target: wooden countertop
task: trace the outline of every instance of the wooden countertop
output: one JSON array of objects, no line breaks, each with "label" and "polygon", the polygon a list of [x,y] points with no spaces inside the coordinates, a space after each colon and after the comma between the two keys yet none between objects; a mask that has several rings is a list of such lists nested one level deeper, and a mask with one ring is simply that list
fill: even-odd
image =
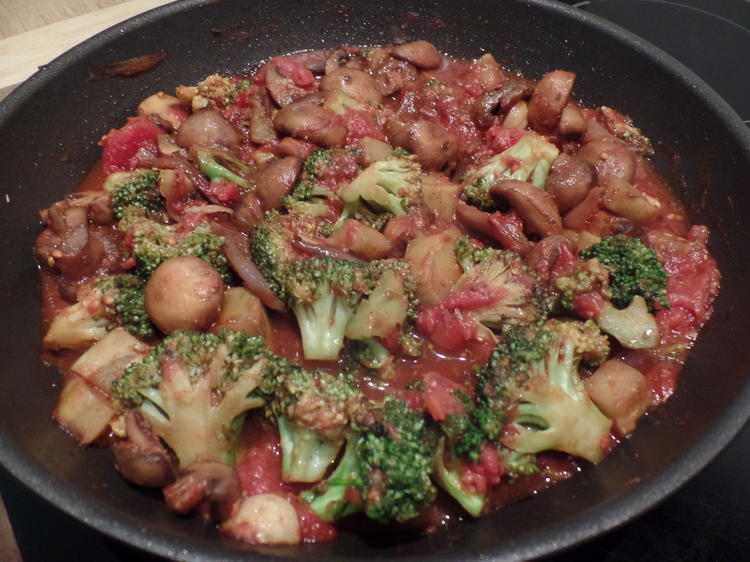
[{"label": "wooden countertop", "polygon": [[137,14],[168,3],[173,0],[32,0],[1,0],[0,5],[0,100],[9,94],[16,86],[34,73],[40,65],[46,64],[70,48],[99,32]]}]

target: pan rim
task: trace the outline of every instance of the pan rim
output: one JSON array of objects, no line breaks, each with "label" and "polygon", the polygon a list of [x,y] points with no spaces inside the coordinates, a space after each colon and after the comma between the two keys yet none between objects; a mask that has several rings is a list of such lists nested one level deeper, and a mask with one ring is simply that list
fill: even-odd
[{"label": "pan rim", "polygon": [[[484,558],[491,560],[521,560],[561,551],[624,524],[662,501],[705,467],[737,434],[750,416],[750,384],[747,384],[729,406],[695,442],[690,448],[645,481],[609,502],[552,527],[530,533],[512,545],[498,544],[494,552],[488,552]],[[135,520],[126,520],[105,502],[93,499],[82,502],[72,489],[60,485],[55,478],[0,430],[0,463],[26,487],[72,517],[108,536],[157,555],[178,559],[187,557],[236,559],[280,559],[258,552],[252,554],[245,550],[226,551],[217,544],[188,550],[176,535],[145,529]],[[698,76],[675,59],[636,35],[595,15],[549,0],[525,0],[526,4],[561,14],[583,26],[593,28],[625,44],[640,56],[654,62],[685,87],[694,90],[737,143],[750,163],[750,131],[734,110]],[[0,105],[0,130],[18,107],[31,98],[47,83],[65,71],[70,64],[95,51],[122,34],[136,30],[143,24],[176,15],[208,4],[211,0],[184,0],[153,9],[109,28],[71,49],[41,69],[9,95]],[[454,552],[445,557],[451,560],[461,555]]]}]

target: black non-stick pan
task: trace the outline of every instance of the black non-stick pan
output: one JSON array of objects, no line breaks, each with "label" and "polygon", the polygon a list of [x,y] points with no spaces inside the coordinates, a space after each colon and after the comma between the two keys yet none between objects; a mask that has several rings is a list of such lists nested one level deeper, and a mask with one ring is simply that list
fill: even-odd
[{"label": "black non-stick pan", "polygon": [[[745,282],[750,260],[746,247],[750,229],[750,136],[738,116],[696,76],[666,55],[618,27],[557,3],[543,0],[447,1],[416,3],[407,1],[349,2],[330,0],[277,2],[229,0],[211,2],[186,0],[139,16],[76,47],[40,71],[0,105],[1,314],[0,363],[0,461],[19,480],[58,507],[104,533],[151,552],[180,559],[245,560],[272,557],[343,559],[523,559],[562,549],[621,524],[654,505],[700,470],[731,439],[750,415],[750,295]],[[109,128],[119,126],[146,94],[196,82],[212,72],[241,71],[274,54],[352,44],[380,44],[411,38],[427,38],[445,52],[468,58],[489,50],[504,64],[535,78],[557,67],[577,72],[576,95],[587,105],[608,104],[629,115],[657,144],[656,166],[689,205],[695,221],[712,229],[711,247],[724,277],[715,311],[685,367],[676,395],[642,422],[636,432],[600,464],[534,497],[477,521],[456,524],[433,534],[408,538],[381,533],[343,533],[336,542],[280,549],[256,548],[231,542],[197,520],[174,517],[158,495],[130,486],[118,476],[108,450],[82,450],[49,419],[59,388],[60,375],[40,363],[39,289],[32,247],[40,229],[36,213],[71,190],[100,155],[96,142]],[[112,62],[152,52],[163,52],[167,58],[152,70],[131,78],[89,79],[90,71]]]}]

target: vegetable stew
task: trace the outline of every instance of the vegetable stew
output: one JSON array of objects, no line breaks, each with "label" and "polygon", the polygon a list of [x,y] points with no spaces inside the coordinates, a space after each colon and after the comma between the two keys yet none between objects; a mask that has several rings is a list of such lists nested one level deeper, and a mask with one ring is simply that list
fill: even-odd
[{"label": "vegetable stew", "polygon": [[490,53],[469,61],[446,56],[425,40],[383,47],[353,47],[276,56],[243,76],[209,76],[197,84],[147,96],[123,126],[101,137],[102,159],[76,190],[40,213],[45,227],[35,245],[42,279],[45,358],[59,366],[65,380],[53,418],[82,445],[108,446],[121,477],[139,486],[162,489],[167,506],[177,514],[202,516],[232,538],[255,544],[290,544],[331,540],[341,519],[398,527],[405,532],[433,531],[450,520],[474,517],[519,500],[600,460],[636,427],[639,419],[674,393],[679,372],[701,327],[709,319],[721,276],[707,248],[708,228],[690,224],[684,209],[649,164],[653,143],[628,117],[609,107],[586,108],[573,97],[575,73],[553,69],[534,82],[500,65]]}]

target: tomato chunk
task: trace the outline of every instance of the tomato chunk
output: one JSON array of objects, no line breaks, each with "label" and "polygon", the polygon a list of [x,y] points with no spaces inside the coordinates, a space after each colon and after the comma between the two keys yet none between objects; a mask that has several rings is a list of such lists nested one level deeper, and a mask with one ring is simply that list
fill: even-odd
[{"label": "tomato chunk", "polygon": [[133,170],[137,165],[133,158],[138,150],[142,148],[151,153],[157,154],[156,140],[158,135],[165,132],[146,116],[130,117],[127,124],[119,129],[113,129],[99,141],[99,145],[103,147],[102,161],[104,173],[109,174],[116,171]]}]

